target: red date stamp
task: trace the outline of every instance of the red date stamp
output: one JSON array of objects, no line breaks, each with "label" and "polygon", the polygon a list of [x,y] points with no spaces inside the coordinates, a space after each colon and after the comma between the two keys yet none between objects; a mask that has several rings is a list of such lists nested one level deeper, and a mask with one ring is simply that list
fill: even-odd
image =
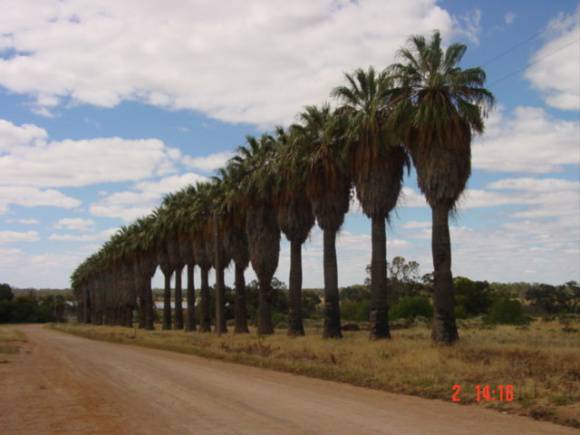
[{"label": "red date stamp", "polygon": [[[473,387],[473,392],[475,396],[475,400],[478,402],[492,402],[496,401],[507,402],[512,402],[515,398],[514,386],[512,384],[498,385],[494,387],[488,384],[478,384]],[[451,401],[458,403],[461,402],[461,396],[463,389],[460,384],[454,384],[452,390]]]}]

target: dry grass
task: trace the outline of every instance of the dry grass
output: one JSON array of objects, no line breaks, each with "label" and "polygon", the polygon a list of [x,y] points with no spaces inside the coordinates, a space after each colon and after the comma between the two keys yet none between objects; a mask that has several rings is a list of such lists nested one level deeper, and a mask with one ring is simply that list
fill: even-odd
[{"label": "dry grass", "polygon": [[479,405],[580,427],[580,340],[577,333],[566,332],[558,322],[535,322],[528,327],[500,326],[490,329],[467,323],[461,328],[461,341],[452,347],[440,347],[432,344],[429,330],[425,325],[394,331],[392,341],[370,342],[365,332],[346,332],[343,341],[323,340],[318,335],[318,330],[309,330],[306,338],[288,338],[282,330],[269,337],[200,334],[177,331],[147,331],[116,327],[81,325],[57,325],[56,329],[89,338],[174,351],[338,381],[394,392],[450,401],[453,385],[458,384],[462,387],[461,404],[475,403],[475,384],[489,384],[494,388],[498,385],[514,385],[516,397],[513,402],[478,403]]},{"label": "dry grass", "polygon": [[[19,352],[21,344],[26,341],[24,334],[12,325],[0,325],[0,354],[14,354]],[[2,362],[6,362],[4,359]]]}]

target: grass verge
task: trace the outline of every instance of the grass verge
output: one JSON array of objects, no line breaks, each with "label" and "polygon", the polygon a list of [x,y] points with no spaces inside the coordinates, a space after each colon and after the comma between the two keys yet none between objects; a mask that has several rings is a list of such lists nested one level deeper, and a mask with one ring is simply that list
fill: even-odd
[{"label": "grass verge", "polygon": [[[466,324],[462,330],[460,342],[450,347],[442,347],[431,344],[429,329],[424,325],[393,331],[393,339],[389,341],[369,341],[365,332],[346,332],[343,340],[323,340],[316,329],[307,331],[307,337],[288,338],[282,330],[269,337],[225,334],[219,337],[211,334],[187,333],[180,331],[148,331],[118,327],[71,324],[50,325],[54,329],[87,338],[167,350],[336,381],[392,392],[450,401],[454,385],[461,385],[460,404],[470,404],[555,422],[580,428],[580,341],[576,334],[566,333],[558,322],[535,322],[528,327],[500,326],[492,328]],[[515,393],[514,401],[476,401],[476,387],[479,383],[497,391],[500,385],[513,385]]]},{"label": "grass verge", "polygon": [[[19,352],[22,343],[26,342],[26,338],[24,334],[12,325],[0,325],[0,354],[14,354]],[[7,362],[6,360],[2,359],[1,362]]]}]

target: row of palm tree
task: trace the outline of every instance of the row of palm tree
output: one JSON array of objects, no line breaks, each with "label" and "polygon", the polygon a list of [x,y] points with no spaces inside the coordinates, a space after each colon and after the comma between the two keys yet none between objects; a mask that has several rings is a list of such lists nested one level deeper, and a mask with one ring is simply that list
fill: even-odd
[{"label": "row of palm tree", "polygon": [[[482,133],[488,108],[493,104],[493,95],[483,87],[486,78],[483,69],[458,67],[467,46],[455,43],[443,49],[438,31],[429,40],[417,35],[398,53],[402,61],[378,73],[373,67],[345,75],[345,83],[332,91],[336,105],[307,106],[295,124],[258,137],[249,137],[233,158],[210,180],[166,196],[158,210],[122,229],[74,271],[72,279],[84,322],[130,324],[134,308],[138,308],[141,328],[153,329],[154,315],[151,279],[158,265],[165,276],[163,327],[209,332],[211,326],[209,270],[215,269],[215,299],[214,328],[217,333],[226,332],[224,271],[232,261],[235,268],[235,333],[248,333],[244,274],[250,262],[259,282],[258,334],[273,334],[271,307],[273,274],[277,270],[282,232],[290,243],[289,312],[288,335],[304,335],[302,316],[302,247],[316,221],[323,233],[324,305],[323,337],[341,338],[341,326],[335,237],[342,225],[354,191],[365,215],[372,220],[370,337],[374,339],[390,338],[387,301],[386,226],[400,196],[405,170],[415,166],[419,186],[432,210],[432,247],[434,271],[434,313],[432,336],[436,342],[453,343],[458,337],[454,314],[449,218],[470,176],[471,133]],[[196,320],[194,274],[195,265],[202,271],[198,315]],[[183,320],[181,274],[187,267],[187,312]],[[175,317],[171,317],[171,276],[175,273]]]}]

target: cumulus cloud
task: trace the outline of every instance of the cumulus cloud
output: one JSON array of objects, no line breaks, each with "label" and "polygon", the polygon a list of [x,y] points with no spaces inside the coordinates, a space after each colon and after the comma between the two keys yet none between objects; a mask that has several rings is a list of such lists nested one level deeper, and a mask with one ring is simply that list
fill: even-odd
[{"label": "cumulus cloud", "polygon": [[[566,179],[521,177],[501,179],[487,184],[484,189],[478,190],[472,207],[506,207],[497,213],[497,225],[483,225],[477,229],[459,225],[450,227],[453,246],[454,273],[478,279],[505,281],[538,281],[560,283],[567,280],[580,278],[580,228],[577,223],[580,212],[580,182]],[[416,241],[407,252],[423,265],[423,272],[429,272],[431,262],[428,242],[431,234],[431,226],[429,222],[412,221],[402,225],[403,230],[411,230],[402,234]],[[474,201],[474,196],[468,196],[467,202]],[[468,209],[463,216],[469,216]]]},{"label": "cumulus cloud", "polygon": [[532,65],[526,70],[525,77],[538,89],[544,94],[546,103],[553,107],[564,110],[580,110],[580,6],[574,13],[569,15],[562,14],[550,22],[547,31],[547,39],[543,46],[533,55],[531,61]]},{"label": "cumulus cloud", "polygon": [[104,195],[96,202],[90,205],[90,211],[92,215],[105,217],[118,218],[128,222],[147,214],[154,208],[159,205],[163,195],[177,190],[190,184],[194,184],[198,182],[206,180],[206,177],[193,173],[184,173],[186,174],[165,177],[155,181],[144,181],[135,184],[131,190],[116,192],[109,195]]},{"label": "cumulus cloud", "polygon": [[103,231],[81,234],[68,234],[54,233],[49,236],[49,240],[53,241],[70,242],[101,242],[106,240],[112,236],[117,230],[117,228],[112,228]]},{"label": "cumulus cloud", "polygon": [[432,225],[430,221],[416,221],[412,220],[402,224],[401,227],[405,229],[418,229],[431,228],[431,224]]},{"label": "cumulus cloud", "polygon": [[77,218],[62,218],[55,224],[55,228],[60,229],[65,229],[79,231],[83,232],[84,231],[90,231],[94,229],[95,225],[95,221],[91,219]]},{"label": "cumulus cloud", "polygon": [[385,1],[381,0],[351,1],[346,0],[296,1],[290,2],[281,0],[229,2],[227,9],[217,2],[174,0],[170,7],[157,1],[131,0],[104,3],[96,0],[77,2],[46,1],[40,5],[32,0],[4,0],[0,26],[3,32],[0,47],[15,54],[0,60],[0,84],[14,92],[37,96],[36,107],[49,110],[67,100],[110,108],[125,100],[135,100],[162,107],[199,110],[217,119],[229,122],[248,122],[263,125],[289,122],[302,106],[324,100],[345,71],[370,64],[386,66],[410,33],[428,33],[439,28],[446,37],[455,33],[474,38],[479,24],[479,13],[472,14],[468,19],[456,20],[433,0]]},{"label": "cumulus cloud", "polygon": [[9,205],[17,205],[27,207],[49,206],[68,209],[72,209],[81,206],[81,201],[75,198],[66,195],[54,189],[40,189],[35,187],[21,186],[4,186],[0,185],[0,214],[5,213],[8,209]]},{"label": "cumulus cloud", "polygon": [[[67,288],[69,277],[74,268],[88,255],[94,251],[94,246],[86,248],[79,248],[70,253],[44,252],[32,254],[27,253],[19,249],[10,249],[0,248],[0,273],[5,280],[18,287],[54,287]],[[31,272],[33,270],[34,280],[31,282]]]},{"label": "cumulus cloud", "polygon": [[208,155],[209,156],[197,157],[185,156],[183,159],[183,163],[187,166],[191,168],[200,170],[205,171],[213,171],[221,167],[225,166],[226,162],[236,154],[228,151],[226,152],[221,152]]},{"label": "cumulus cloud", "polygon": [[487,123],[487,130],[485,134],[475,140],[472,150],[474,168],[489,171],[500,171],[545,173],[563,170],[564,165],[575,165],[580,164],[580,150],[578,146],[578,139],[580,135],[580,127],[577,121],[566,121],[552,117],[544,109],[533,107],[517,107],[512,115],[506,115],[505,110],[500,107],[491,113]]},{"label": "cumulus cloud", "polygon": [[7,224],[8,223],[12,223],[24,225],[37,225],[41,222],[37,219],[33,218],[18,218],[16,219],[6,219]]},{"label": "cumulus cloud", "polygon": [[3,244],[19,242],[34,242],[39,240],[38,232],[34,231],[21,232],[13,231],[0,231],[0,244]]},{"label": "cumulus cloud", "polygon": [[45,143],[48,136],[46,130],[34,125],[29,124],[25,124],[18,126],[6,120],[0,119],[0,156],[4,153],[18,147],[32,145],[41,145]]},{"label": "cumulus cloud", "polygon": [[461,16],[454,17],[454,21],[456,25],[457,31],[460,34],[475,45],[479,45],[479,36],[481,32],[481,11],[477,9]]},{"label": "cumulus cloud", "polygon": [[169,173],[174,170],[174,160],[181,156],[179,150],[168,147],[159,139],[144,139],[132,140],[115,137],[77,140],[49,141],[47,131],[36,126],[27,124],[19,126],[5,120],[0,120],[0,185],[39,187],[76,187],[99,183],[131,181]]}]

